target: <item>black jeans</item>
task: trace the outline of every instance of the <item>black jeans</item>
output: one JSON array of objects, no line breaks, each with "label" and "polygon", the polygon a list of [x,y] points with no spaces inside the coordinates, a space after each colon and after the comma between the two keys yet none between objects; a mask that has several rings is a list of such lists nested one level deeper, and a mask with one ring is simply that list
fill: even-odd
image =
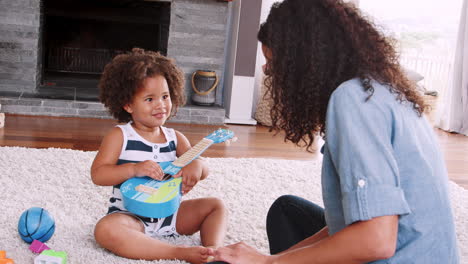
[{"label": "black jeans", "polygon": [[[277,254],[287,249],[301,241],[313,235],[325,227],[326,225],[323,208],[309,201],[299,197],[291,195],[285,195],[280,197],[273,203],[268,212],[266,226],[270,249],[270,254]],[[227,262],[210,262],[210,264],[224,264]]]},{"label": "black jeans", "polygon": [[326,225],[324,214],[324,209],[317,205],[309,201],[299,197],[291,195],[285,195],[278,198],[271,206],[267,216],[267,232],[271,254],[277,254],[287,249],[301,241],[313,235],[325,227]]}]

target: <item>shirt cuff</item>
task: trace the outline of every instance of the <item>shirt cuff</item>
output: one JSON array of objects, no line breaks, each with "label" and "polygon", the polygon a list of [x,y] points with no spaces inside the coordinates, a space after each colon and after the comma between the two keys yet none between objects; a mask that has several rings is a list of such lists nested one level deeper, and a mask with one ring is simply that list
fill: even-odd
[{"label": "shirt cuff", "polygon": [[367,188],[367,185],[359,188],[351,192],[345,193],[344,192],[342,204],[343,204],[344,216],[346,225],[349,225],[357,221],[362,221],[369,220],[376,217],[388,215],[403,215],[411,213],[411,211],[407,202],[403,191],[401,188],[393,186],[375,186],[371,188]]}]

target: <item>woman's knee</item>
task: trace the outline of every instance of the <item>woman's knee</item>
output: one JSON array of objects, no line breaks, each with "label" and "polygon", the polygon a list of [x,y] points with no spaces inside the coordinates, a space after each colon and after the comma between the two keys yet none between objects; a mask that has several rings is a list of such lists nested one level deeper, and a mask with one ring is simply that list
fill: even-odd
[{"label": "woman's knee", "polygon": [[270,207],[268,214],[268,215],[272,214],[276,214],[281,212],[285,206],[294,202],[299,197],[292,195],[282,195],[276,199]]},{"label": "woman's knee", "polygon": [[290,195],[283,195],[279,197],[278,197],[273,204],[283,204],[292,202],[300,198],[298,196]]},{"label": "woman's knee", "polygon": [[269,226],[274,227],[279,224],[284,224],[292,222],[305,224],[307,223],[315,225],[322,227],[325,225],[324,209],[320,206],[312,202],[300,197],[292,195],[284,195],[275,200],[275,201],[270,208],[267,215],[267,227]]}]

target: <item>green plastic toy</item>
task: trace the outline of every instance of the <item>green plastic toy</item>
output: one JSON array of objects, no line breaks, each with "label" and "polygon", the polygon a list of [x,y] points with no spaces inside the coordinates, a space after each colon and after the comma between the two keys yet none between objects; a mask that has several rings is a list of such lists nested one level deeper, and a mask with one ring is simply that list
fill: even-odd
[{"label": "green plastic toy", "polygon": [[34,259],[34,264],[50,264],[54,263],[65,264],[67,263],[67,253],[64,251],[44,250],[41,254]]}]

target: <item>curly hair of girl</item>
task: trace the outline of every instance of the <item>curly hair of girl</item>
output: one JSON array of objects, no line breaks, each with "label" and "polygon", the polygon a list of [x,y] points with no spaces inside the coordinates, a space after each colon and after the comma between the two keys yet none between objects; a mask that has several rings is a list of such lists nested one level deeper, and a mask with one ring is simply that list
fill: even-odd
[{"label": "curly hair of girl", "polygon": [[117,55],[110,63],[106,65],[99,83],[100,94],[99,99],[108,109],[111,115],[119,121],[124,123],[131,121],[131,115],[122,108],[127,104],[130,103],[134,95],[141,86],[146,78],[153,77],[159,75],[163,76],[168,83],[170,96],[173,105],[171,115],[175,117],[178,107],[185,105],[186,99],[184,89],[184,73],[178,68],[173,60],[162,55],[158,52],[148,51],[138,48],[133,48],[132,51],[124,54]]}]

